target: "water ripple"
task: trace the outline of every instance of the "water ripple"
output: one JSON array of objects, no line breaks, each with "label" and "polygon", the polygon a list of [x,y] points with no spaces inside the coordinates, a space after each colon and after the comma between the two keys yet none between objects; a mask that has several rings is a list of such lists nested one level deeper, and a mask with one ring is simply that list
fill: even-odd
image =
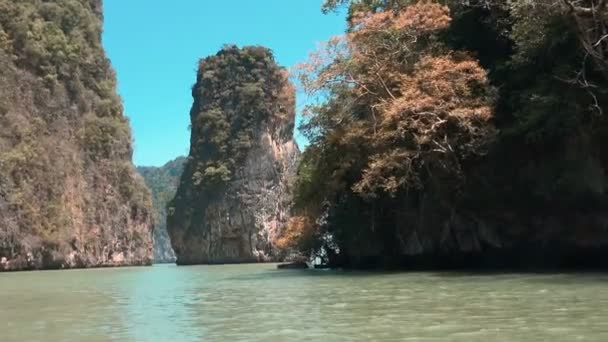
[{"label": "water ripple", "polygon": [[237,265],[229,266],[188,267],[160,266],[141,268],[0,274],[0,341],[253,341],[392,341],[608,341],[608,276],[600,274],[502,274],[490,275],[431,273],[390,273],[278,271],[271,265]]}]

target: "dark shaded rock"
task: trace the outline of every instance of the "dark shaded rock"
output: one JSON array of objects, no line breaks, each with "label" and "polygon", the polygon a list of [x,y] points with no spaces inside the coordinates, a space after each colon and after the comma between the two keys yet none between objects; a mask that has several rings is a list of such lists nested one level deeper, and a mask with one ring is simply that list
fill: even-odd
[{"label": "dark shaded rock", "polygon": [[291,263],[286,263],[277,265],[277,268],[280,269],[308,269],[309,267],[307,263],[305,262],[293,262]]}]

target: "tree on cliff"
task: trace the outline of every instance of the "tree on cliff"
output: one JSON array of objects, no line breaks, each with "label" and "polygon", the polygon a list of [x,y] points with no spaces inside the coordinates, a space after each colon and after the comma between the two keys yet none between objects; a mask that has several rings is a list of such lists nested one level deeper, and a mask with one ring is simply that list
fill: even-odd
[{"label": "tree on cliff", "polygon": [[[521,211],[541,210],[578,202],[597,208],[605,199],[605,189],[593,189],[591,178],[605,177],[606,153],[598,148],[606,136],[606,119],[602,114],[607,100],[606,79],[603,75],[607,11],[603,0],[573,1],[560,0],[511,2],[502,0],[450,1],[379,0],[328,0],[324,7],[325,12],[346,4],[349,9],[347,33],[328,42],[296,71],[302,86],[321,101],[307,109],[306,120],[302,127],[312,145],[304,153],[295,184],[296,211],[299,216],[293,219],[281,243],[309,250],[330,243],[337,246],[345,259],[354,249],[373,250],[372,255],[400,255],[405,250],[440,252],[442,248],[452,248],[448,227],[462,213],[501,208],[528,225]],[[591,161],[575,156],[574,149],[597,156]],[[572,154],[567,160],[560,159],[565,153]],[[594,176],[580,176],[592,172]]]},{"label": "tree on cliff", "polygon": [[[432,3],[421,3],[408,6],[399,11],[388,10],[352,13],[350,33],[330,40],[321,51],[311,56],[311,61],[301,66],[300,80],[308,92],[325,94],[327,101],[321,106],[310,108],[305,131],[312,144],[310,158],[303,160],[297,190],[303,211],[318,215],[323,202],[346,192],[367,199],[372,204],[380,197],[394,197],[398,192],[422,188],[434,175],[441,175],[452,180],[456,190],[462,174],[461,160],[485,153],[486,142],[494,135],[491,124],[493,93],[484,71],[475,59],[466,53],[452,50],[436,38],[451,22],[448,7]],[[323,188],[321,179],[328,179],[332,186]],[[310,221],[296,218],[293,222]],[[312,171],[312,175],[301,174]]]}]

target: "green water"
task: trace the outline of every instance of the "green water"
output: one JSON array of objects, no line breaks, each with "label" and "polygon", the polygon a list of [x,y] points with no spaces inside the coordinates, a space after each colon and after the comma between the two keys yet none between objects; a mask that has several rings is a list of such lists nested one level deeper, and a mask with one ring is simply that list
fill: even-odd
[{"label": "green water", "polygon": [[11,273],[0,274],[0,341],[366,341],[608,341],[608,275],[587,274],[537,275],[472,275],[453,273],[369,273],[326,271],[279,271],[272,265],[248,265],[186,267],[162,266],[135,268]]}]

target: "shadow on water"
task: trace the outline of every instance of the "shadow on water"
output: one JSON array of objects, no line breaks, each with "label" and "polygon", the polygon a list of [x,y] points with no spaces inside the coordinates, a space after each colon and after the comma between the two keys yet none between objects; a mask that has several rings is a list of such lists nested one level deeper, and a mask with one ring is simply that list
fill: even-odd
[{"label": "shadow on water", "polygon": [[269,270],[260,272],[236,275],[224,278],[225,281],[255,281],[285,279],[308,279],[321,278],[326,279],[336,277],[343,278],[365,278],[383,276],[426,275],[439,278],[459,280],[467,279],[474,280],[482,277],[488,280],[508,280],[512,278],[517,278],[529,283],[571,284],[584,282],[593,283],[604,282],[608,283],[608,272],[604,270],[585,271],[575,270],[519,270],[515,269],[507,270],[448,270],[444,271],[430,270],[385,270],[369,271],[336,269],[332,270],[312,270]]},{"label": "shadow on water", "polygon": [[368,271],[337,269],[328,269],[318,270],[312,269],[286,270],[275,269],[273,270],[268,270],[260,272],[245,274],[241,274],[225,278],[225,280],[243,281],[273,279],[280,279],[322,277],[338,277],[342,278],[349,277],[369,277],[381,275],[386,275],[403,273],[404,272],[390,271]]},{"label": "shadow on water", "polygon": [[575,270],[511,270],[489,271],[480,271],[476,270],[470,271],[462,271],[431,272],[434,277],[461,282],[462,281],[510,281],[516,279],[521,283],[561,286],[566,286],[590,284],[604,284],[608,283],[608,272],[604,270],[585,271]]},{"label": "shadow on water", "polygon": [[444,270],[440,271],[434,270],[428,270],[431,272],[439,276],[446,277],[489,277],[508,275],[545,275],[550,276],[554,275],[573,276],[585,278],[608,278],[608,270],[604,269],[545,269],[541,268],[535,269],[521,269],[511,268],[509,269],[466,269]]}]

